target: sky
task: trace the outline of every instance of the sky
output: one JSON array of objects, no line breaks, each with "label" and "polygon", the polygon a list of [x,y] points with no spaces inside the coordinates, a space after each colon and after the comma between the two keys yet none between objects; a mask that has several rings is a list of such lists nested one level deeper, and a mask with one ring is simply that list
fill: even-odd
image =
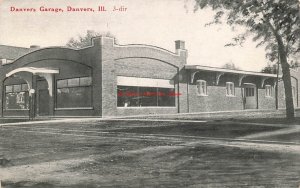
[{"label": "sky", "polygon": [[[175,40],[184,40],[188,51],[188,64],[192,64],[217,67],[221,67],[227,63],[233,63],[242,70],[259,71],[269,63],[265,58],[265,52],[263,48],[256,48],[256,44],[251,39],[247,40],[243,47],[224,47],[237,33],[237,31],[232,31],[230,27],[226,25],[215,25],[206,27],[205,24],[213,20],[213,12],[209,9],[193,12],[194,0],[89,0],[0,0],[0,44],[25,47],[32,45],[39,45],[43,47],[54,46],[64,46],[70,38],[86,33],[87,30],[93,30],[99,32],[110,32],[118,39],[118,43],[123,45],[128,44],[146,44],[158,46],[166,49],[175,52]],[[95,9],[99,6],[104,6],[109,11],[103,12],[68,12],[65,10],[68,5],[75,8],[86,7],[91,7]],[[50,12],[42,12],[38,11],[41,6],[49,8],[61,8],[66,11],[60,13]],[[20,8],[36,8],[36,12],[15,12],[10,11],[11,7]],[[112,12],[113,6],[120,7],[126,7],[127,11]]]}]

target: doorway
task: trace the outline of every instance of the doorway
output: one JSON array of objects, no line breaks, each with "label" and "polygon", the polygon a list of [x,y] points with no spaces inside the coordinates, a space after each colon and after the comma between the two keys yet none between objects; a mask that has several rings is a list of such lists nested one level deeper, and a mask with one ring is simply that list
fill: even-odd
[{"label": "doorway", "polygon": [[49,114],[49,94],[48,90],[38,90],[38,108],[37,112],[39,116],[48,116]]},{"label": "doorway", "polygon": [[244,101],[245,109],[257,109],[257,93],[256,86],[253,84],[245,84],[244,89]]},{"label": "doorway", "polygon": [[50,109],[49,105],[50,99],[48,87],[46,80],[40,77],[38,77],[37,80],[37,85],[36,102],[37,100],[36,111],[38,116],[49,116],[50,114]]}]

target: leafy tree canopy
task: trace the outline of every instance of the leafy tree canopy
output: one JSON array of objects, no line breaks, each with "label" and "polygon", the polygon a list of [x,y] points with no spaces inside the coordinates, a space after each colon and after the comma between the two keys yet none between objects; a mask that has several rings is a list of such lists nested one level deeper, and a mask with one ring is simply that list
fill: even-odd
[{"label": "leafy tree canopy", "polygon": [[276,74],[277,73],[277,69],[278,69],[276,64],[270,65],[271,64],[268,65],[261,70],[261,72],[265,73]]},{"label": "leafy tree canopy", "polygon": [[240,34],[233,38],[233,42],[226,46],[237,45],[241,45],[247,37],[252,36],[254,41],[256,41],[258,46],[264,45],[266,48],[266,57],[273,61],[277,60],[278,56],[278,46],[274,32],[274,31],[281,37],[285,47],[286,55],[288,56],[300,52],[300,35],[299,4],[299,0],[195,0],[196,2],[195,11],[208,7],[209,7],[216,11],[213,21],[208,24],[218,24],[223,23],[223,20],[233,28],[237,25],[245,26],[246,32]]},{"label": "leafy tree canopy", "polygon": [[266,57],[272,61],[279,60],[282,70],[282,77],[285,89],[286,111],[287,119],[294,120],[294,110],[291,81],[290,66],[288,63],[288,57],[299,54],[300,50],[300,23],[299,16],[300,18],[299,1],[297,0],[195,0],[196,4],[195,11],[209,7],[216,11],[213,22],[209,24],[218,24],[225,20],[227,24],[233,27],[237,25],[243,26],[246,28],[246,32],[240,34],[234,38],[233,43],[228,45],[234,45],[243,44],[243,43],[247,37],[252,36],[254,41],[257,42],[257,46],[265,46],[266,50]]},{"label": "leafy tree canopy", "polygon": [[228,62],[230,63],[226,63],[221,67],[223,68],[235,70],[240,70],[240,68],[236,66],[233,62]]},{"label": "leafy tree canopy", "polygon": [[114,35],[113,35],[109,32],[98,32],[91,30],[87,30],[86,34],[84,35],[79,35],[75,38],[73,37],[67,42],[66,46],[74,48],[81,48],[86,47],[91,45],[91,40],[92,38],[100,36],[115,37]]}]

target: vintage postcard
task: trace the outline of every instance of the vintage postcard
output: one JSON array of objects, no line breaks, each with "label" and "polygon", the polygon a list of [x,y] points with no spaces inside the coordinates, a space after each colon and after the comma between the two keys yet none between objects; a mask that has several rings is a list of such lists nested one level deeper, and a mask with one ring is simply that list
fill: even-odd
[{"label": "vintage postcard", "polygon": [[197,0],[0,0],[0,188],[25,187],[29,188],[104,187],[166,187],[191,188],[210,187],[300,187],[300,121],[299,117],[300,97],[300,54],[300,21],[299,0],[245,0],[237,1]]}]

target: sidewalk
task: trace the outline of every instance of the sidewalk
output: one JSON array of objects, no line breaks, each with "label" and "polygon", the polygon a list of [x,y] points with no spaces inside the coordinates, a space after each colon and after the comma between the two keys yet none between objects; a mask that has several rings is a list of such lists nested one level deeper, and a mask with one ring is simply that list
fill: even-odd
[{"label": "sidewalk", "polygon": [[276,110],[261,110],[253,109],[255,110],[250,110],[228,111],[205,112],[191,113],[168,114],[163,114],[159,115],[155,114],[151,115],[141,115],[121,117],[114,117],[112,118],[127,119],[135,118],[140,119],[165,119],[196,120],[215,120],[236,119],[247,119],[266,118],[270,118],[274,117],[279,118],[284,118],[285,116],[285,111],[284,109]]},{"label": "sidewalk", "polygon": [[[254,120],[260,122],[264,122],[265,119],[272,120],[272,118],[274,122],[275,119],[280,120],[281,124],[286,122],[285,115],[285,109],[273,110],[250,109],[252,110],[225,111],[205,112],[190,113],[162,114],[136,115],[130,116],[122,116],[100,117],[57,117],[36,117],[33,121],[29,121],[28,117],[8,117],[0,118],[0,123],[28,122],[43,121],[64,120],[64,121],[80,119],[84,121],[91,120],[123,120],[121,119],[127,120],[131,119],[142,120],[171,120],[204,121],[209,120],[218,121],[225,120],[236,121],[251,122]],[[300,109],[295,109],[295,115],[296,119],[300,118]]]}]

